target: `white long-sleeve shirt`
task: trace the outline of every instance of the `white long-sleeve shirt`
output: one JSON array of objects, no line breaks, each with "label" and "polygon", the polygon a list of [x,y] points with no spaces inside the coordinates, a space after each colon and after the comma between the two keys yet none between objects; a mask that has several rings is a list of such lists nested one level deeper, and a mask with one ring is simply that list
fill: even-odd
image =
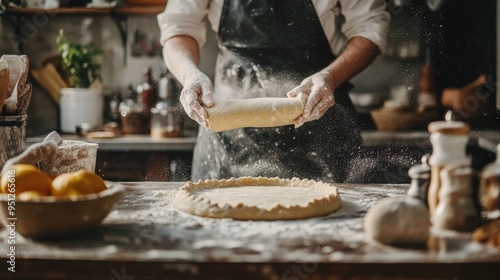
[{"label": "white long-sleeve shirt", "polygon": [[[385,9],[385,0],[312,0],[314,6],[326,36],[331,46],[333,53],[337,55],[342,51],[348,41],[353,37],[360,36],[368,39],[378,46],[381,51],[385,47],[388,25],[390,20],[390,16]],[[193,37],[201,47],[206,42],[206,27],[204,20],[207,15],[212,28],[216,32],[218,31],[222,8],[224,0],[169,0],[163,13],[158,15],[158,21],[161,32],[161,38],[160,40],[162,44],[171,37],[179,35],[187,35]],[[336,5],[340,3],[340,8]],[[344,19],[338,18],[343,16]]]}]

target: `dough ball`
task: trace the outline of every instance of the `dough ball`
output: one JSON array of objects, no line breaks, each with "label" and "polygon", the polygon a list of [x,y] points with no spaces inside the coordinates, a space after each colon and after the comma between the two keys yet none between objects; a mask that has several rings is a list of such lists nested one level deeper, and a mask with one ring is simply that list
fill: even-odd
[{"label": "dough ball", "polygon": [[430,225],[431,225],[429,212],[422,202],[415,198],[405,196],[403,197],[395,197],[387,198],[379,202],[369,209],[365,217],[364,222],[365,232],[369,241],[377,241],[384,244],[420,244],[425,243],[429,237]]}]

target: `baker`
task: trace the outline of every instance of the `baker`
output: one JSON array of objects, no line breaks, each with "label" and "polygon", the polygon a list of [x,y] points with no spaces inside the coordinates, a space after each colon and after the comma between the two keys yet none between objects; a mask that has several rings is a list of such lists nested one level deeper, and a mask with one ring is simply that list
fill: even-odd
[{"label": "baker", "polygon": [[[296,177],[335,182],[344,182],[350,161],[358,152],[362,142],[356,123],[354,107],[349,98],[348,93],[352,86],[348,81],[371,63],[384,45],[389,19],[383,0],[169,0],[163,13],[158,16],[164,57],[168,67],[183,86],[180,99],[186,113],[201,125],[194,151],[192,180],[249,176],[259,176],[291,178]],[[207,129],[207,110],[219,101],[230,98],[243,99],[262,97],[294,97],[300,93],[307,97],[303,112],[295,121],[295,125],[266,128],[243,128],[214,133]],[[205,43],[206,33],[204,19],[207,15],[213,30],[217,33],[219,49],[214,83],[198,68],[200,47]]]}]

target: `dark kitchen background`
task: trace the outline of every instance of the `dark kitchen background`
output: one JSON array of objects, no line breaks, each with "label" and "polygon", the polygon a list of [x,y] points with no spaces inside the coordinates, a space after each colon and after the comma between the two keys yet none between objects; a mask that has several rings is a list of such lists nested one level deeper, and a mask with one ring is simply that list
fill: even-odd
[{"label": "dark kitchen background", "polygon": [[[497,9],[495,0],[387,0],[387,10],[392,16],[386,48],[372,65],[352,80],[356,87],[350,94],[358,110],[360,125],[365,132],[364,138],[374,146],[386,148],[391,145],[401,148],[406,142],[395,144],[386,133],[411,133],[416,132],[414,141],[409,144],[427,139],[426,128],[430,121],[444,118],[446,112],[451,109],[453,118],[467,120],[474,130],[486,130],[496,135],[500,130],[498,111],[495,107],[497,86],[497,55],[500,51],[497,45]],[[39,12],[25,13],[13,10],[8,2],[23,6],[35,6],[45,2],[36,0],[4,1],[0,25],[0,53],[24,53],[30,57],[30,69],[40,69],[46,63],[58,55],[55,42],[59,30],[63,28],[69,39],[85,43],[92,42],[105,52],[102,73],[107,109],[112,98],[125,96],[130,85],[135,87],[142,82],[142,68],[150,67],[153,79],[158,82],[163,67],[156,14],[162,11],[162,6],[149,6],[148,10],[132,9],[107,12],[84,12],[84,7],[74,12],[59,12],[51,13]],[[37,137],[58,129],[58,110],[44,89],[30,77],[33,87],[33,98],[28,112],[27,137]],[[474,90],[476,95],[462,102],[466,108],[456,108],[443,100],[443,93],[450,88],[462,88],[483,75],[487,80]],[[201,69],[212,78],[217,50],[217,46],[213,36],[207,36],[208,41],[201,51]],[[429,91],[437,107],[430,112],[414,111],[407,108],[418,106],[424,88]],[[189,169],[190,151],[176,156],[186,160],[174,164],[170,161],[170,173],[179,168]],[[196,126],[183,115],[184,135],[192,137],[196,134]],[[430,151],[428,143],[423,147],[411,148],[412,164],[424,153]],[[181,176],[158,177],[163,180],[184,179],[187,175],[185,171]],[[92,2],[64,1],[67,5],[84,6]],[[482,161],[486,162],[492,159],[491,148]],[[139,179],[134,177],[109,178],[115,179]],[[116,8],[128,3],[118,1]],[[177,84],[176,95],[181,90]],[[113,155],[119,162],[123,159]],[[393,108],[404,108],[400,111]]]}]

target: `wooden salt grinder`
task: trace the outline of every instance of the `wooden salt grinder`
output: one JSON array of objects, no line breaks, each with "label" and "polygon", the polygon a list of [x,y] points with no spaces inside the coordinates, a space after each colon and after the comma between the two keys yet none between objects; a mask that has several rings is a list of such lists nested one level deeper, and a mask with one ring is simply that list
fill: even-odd
[{"label": "wooden salt grinder", "polygon": [[437,121],[429,124],[428,129],[431,134],[430,139],[433,149],[433,151],[429,159],[429,163],[431,167],[431,179],[427,197],[429,210],[431,215],[434,213],[439,201],[439,192],[441,184],[440,173],[445,166],[454,165],[470,166],[470,159],[467,157],[465,149],[469,139],[468,134],[470,130],[469,125],[463,122],[455,121]]},{"label": "wooden salt grinder", "polygon": [[433,226],[439,229],[462,231],[471,231],[478,227],[481,223],[481,217],[480,213],[476,208],[474,204],[472,185],[474,177],[478,174],[469,166],[458,166],[448,166],[441,170],[440,175],[442,184],[439,193],[439,202],[431,218]]},{"label": "wooden salt grinder", "polygon": [[425,154],[422,158],[422,164],[414,166],[410,168],[408,173],[411,179],[411,183],[407,195],[419,199],[428,209],[428,201],[427,201],[429,185],[430,185],[431,172],[431,168],[429,164],[429,154]]}]

